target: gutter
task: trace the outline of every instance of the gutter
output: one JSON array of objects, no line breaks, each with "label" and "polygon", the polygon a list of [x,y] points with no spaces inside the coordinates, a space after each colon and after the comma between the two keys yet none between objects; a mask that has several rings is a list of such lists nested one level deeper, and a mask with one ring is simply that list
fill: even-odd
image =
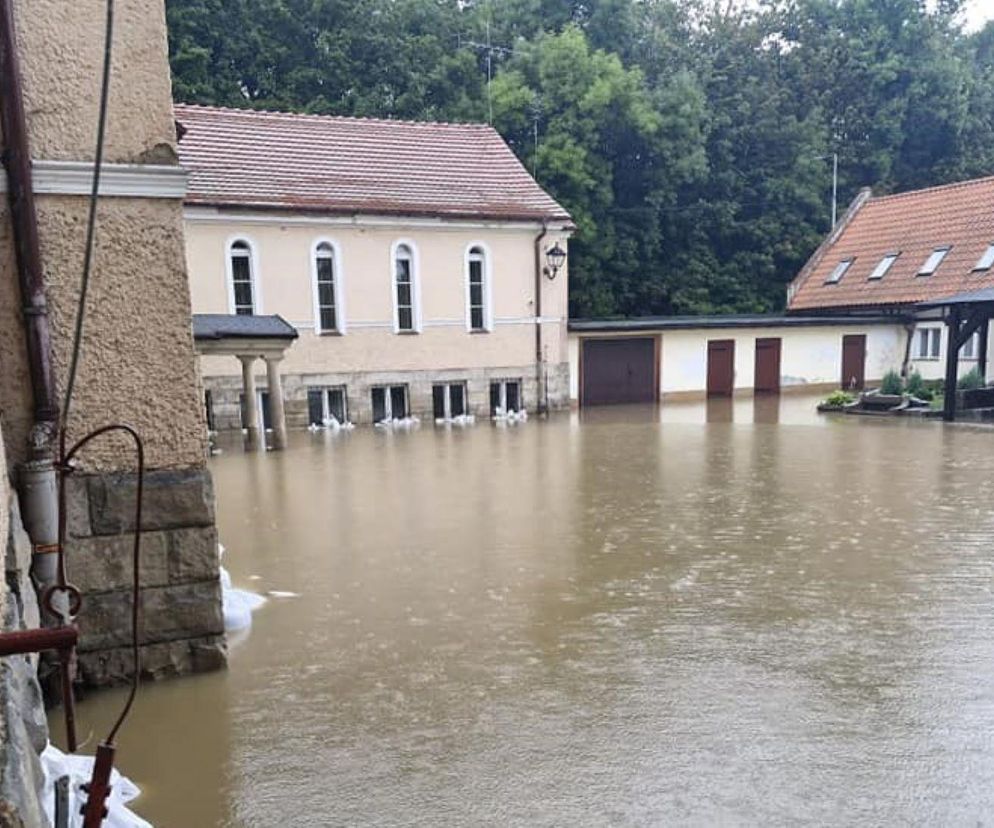
[{"label": "gutter", "polygon": [[541,231],[536,235],[534,243],[535,297],[535,359],[536,381],[536,412],[541,415],[547,412],[547,392],[544,381],[544,369],[542,327],[542,278],[543,272],[541,260],[541,251],[542,243],[548,234],[548,224],[543,220]]},{"label": "gutter", "polygon": [[52,347],[33,187],[32,170],[12,3],[4,0],[0,12],[0,122],[5,142],[2,158],[6,173],[9,204],[21,299],[28,365],[33,397],[33,423],[30,436],[30,460],[21,467],[20,492],[25,526],[33,545],[32,572],[41,590],[57,581],[57,555],[51,553],[58,545],[58,486],[54,459],[55,441],[59,412],[52,358]]},{"label": "gutter", "polygon": [[0,100],[0,125],[4,136],[3,163],[6,170],[8,195],[21,297],[29,370],[34,402],[34,427],[32,431],[32,454],[34,458],[51,457],[54,436],[59,413],[51,353],[51,339],[39,242],[31,163],[14,23],[12,2],[3,2],[0,14],[0,77],[4,78]]}]

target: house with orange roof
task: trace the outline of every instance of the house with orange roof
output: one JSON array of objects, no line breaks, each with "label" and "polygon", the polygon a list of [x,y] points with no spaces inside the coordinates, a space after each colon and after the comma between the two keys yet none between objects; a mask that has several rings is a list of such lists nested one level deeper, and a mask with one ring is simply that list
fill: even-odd
[{"label": "house with orange roof", "polygon": [[[905,373],[916,370],[926,379],[945,379],[949,358],[958,356],[957,374],[976,369],[985,379],[990,347],[984,290],[994,290],[994,176],[892,195],[874,196],[870,190],[860,192],[838,225],[812,256],[788,288],[788,310],[791,314],[862,313],[893,315],[906,329],[904,358],[901,367]],[[952,320],[957,308],[969,308],[974,317],[969,331],[963,332],[957,353],[951,353]],[[859,348],[853,348],[851,359],[859,359]],[[963,317],[961,327],[970,321]]]},{"label": "house with orange roof", "polygon": [[985,380],[990,348],[987,332],[989,316],[994,313],[994,181],[992,177],[895,195],[875,196],[865,189],[788,287],[787,313],[570,321],[571,399],[580,406],[624,402],[653,402],[665,399],[837,388],[860,389],[874,386],[890,370],[956,385],[956,378],[975,368]]},{"label": "house with orange roof", "polygon": [[184,216],[192,302],[209,418],[215,429],[273,427],[281,443],[286,426],[399,421],[414,416],[446,420],[558,408],[568,404],[567,323],[567,245],[573,226],[570,215],[536,183],[495,130],[486,125],[407,122],[176,105],[180,161],[190,171]]}]

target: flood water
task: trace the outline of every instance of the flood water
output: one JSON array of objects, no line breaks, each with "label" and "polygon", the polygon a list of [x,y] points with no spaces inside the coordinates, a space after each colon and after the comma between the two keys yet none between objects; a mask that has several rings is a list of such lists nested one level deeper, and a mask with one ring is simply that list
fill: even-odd
[{"label": "flood water", "polygon": [[[213,461],[221,536],[236,586],[300,594],[268,600],[247,638],[233,643],[227,672],[145,686],[120,743],[118,764],[145,790],[135,809],[159,826],[846,824],[978,825],[994,815],[994,431],[925,423],[815,415],[809,396],[782,399],[613,409],[508,427],[482,423],[461,431],[424,426],[410,433],[294,434],[287,452],[248,456],[231,443]],[[88,698],[80,707],[81,728],[103,735],[123,696],[113,691]]]}]

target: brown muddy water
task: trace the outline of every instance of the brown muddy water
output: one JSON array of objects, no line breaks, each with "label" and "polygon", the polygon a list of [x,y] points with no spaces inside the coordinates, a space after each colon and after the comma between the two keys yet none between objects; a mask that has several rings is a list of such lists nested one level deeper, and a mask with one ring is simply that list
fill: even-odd
[{"label": "brown muddy water", "polygon": [[[214,461],[220,531],[236,586],[299,593],[299,597],[272,599],[256,615],[250,636],[233,642],[228,672],[145,686],[120,744],[119,765],[145,790],[135,809],[159,826],[842,824],[978,825],[994,816],[994,431],[909,422],[817,416],[808,397],[610,410],[505,428],[482,423],[463,431],[424,427],[411,433],[295,434],[285,453],[248,456],[230,442]],[[81,727],[103,733],[122,697],[116,692],[95,695],[80,706]]]}]

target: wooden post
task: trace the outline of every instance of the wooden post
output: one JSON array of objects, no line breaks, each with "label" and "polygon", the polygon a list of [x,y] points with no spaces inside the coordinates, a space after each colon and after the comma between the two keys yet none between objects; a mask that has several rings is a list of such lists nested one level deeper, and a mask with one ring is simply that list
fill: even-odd
[{"label": "wooden post", "polygon": [[947,320],[947,346],[944,397],[943,418],[946,422],[955,420],[956,408],[956,393],[958,377],[958,366],[961,314],[960,308],[954,305],[950,308]]},{"label": "wooden post", "polygon": [[986,386],[988,347],[988,338],[990,319],[988,318],[982,322],[979,329],[978,358],[977,368],[983,384]]}]

